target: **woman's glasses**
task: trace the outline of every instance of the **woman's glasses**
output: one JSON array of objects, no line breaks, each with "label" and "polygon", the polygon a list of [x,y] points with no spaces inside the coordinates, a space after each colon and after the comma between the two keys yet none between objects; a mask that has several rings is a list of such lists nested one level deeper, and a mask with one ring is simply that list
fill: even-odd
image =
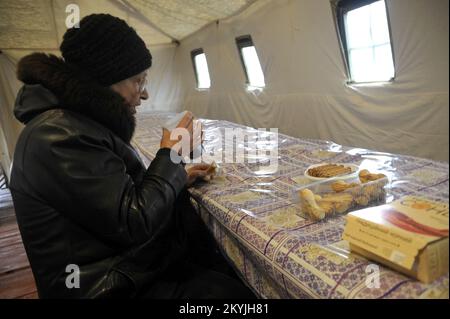
[{"label": "woman's glasses", "polygon": [[142,94],[146,88],[148,82],[146,76],[144,79],[140,81],[139,86],[139,93]]}]

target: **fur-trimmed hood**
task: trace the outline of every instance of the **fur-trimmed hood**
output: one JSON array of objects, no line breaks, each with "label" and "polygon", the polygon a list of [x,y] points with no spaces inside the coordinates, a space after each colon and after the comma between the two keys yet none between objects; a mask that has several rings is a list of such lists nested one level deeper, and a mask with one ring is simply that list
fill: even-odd
[{"label": "fur-trimmed hood", "polygon": [[26,84],[17,96],[14,114],[19,121],[26,123],[41,113],[51,109],[67,109],[84,115],[108,128],[128,144],[131,140],[135,127],[135,118],[130,108],[126,106],[125,101],[120,95],[109,88],[102,86],[78,70],[72,68],[60,58],[54,55],[47,55],[43,53],[34,53],[21,59],[18,64],[17,78]]}]

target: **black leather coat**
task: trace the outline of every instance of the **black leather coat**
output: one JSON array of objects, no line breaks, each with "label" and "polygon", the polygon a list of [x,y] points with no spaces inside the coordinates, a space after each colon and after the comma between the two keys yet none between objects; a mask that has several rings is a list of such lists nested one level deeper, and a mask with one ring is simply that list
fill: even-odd
[{"label": "black leather coat", "polygon": [[[18,78],[26,83],[17,96],[15,111],[16,118],[26,125],[19,138],[15,151],[10,185],[20,230],[41,298],[132,297],[151,284],[160,273],[183,256],[183,242],[175,228],[177,200],[186,183],[186,173],[182,165],[171,162],[169,149],[160,149],[149,168],[145,168],[129,142],[134,130],[134,119],[125,106],[121,97],[109,89],[100,86],[67,67],[63,61],[53,56],[34,54],[21,59],[18,68]],[[79,288],[70,288],[76,283],[70,265],[75,265],[80,269]]]}]

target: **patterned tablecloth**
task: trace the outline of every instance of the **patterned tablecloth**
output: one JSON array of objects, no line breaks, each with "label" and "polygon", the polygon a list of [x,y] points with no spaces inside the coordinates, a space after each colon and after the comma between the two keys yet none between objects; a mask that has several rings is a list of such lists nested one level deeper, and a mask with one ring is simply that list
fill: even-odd
[{"label": "patterned tablecloth", "polygon": [[[293,190],[311,182],[304,177],[304,171],[310,165],[323,162],[354,163],[373,171],[382,172],[389,177],[387,202],[408,194],[415,194],[448,203],[449,177],[449,164],[415,157],[368,151],[364,149],[347,147],[326,141],[295,138],[280,134],[274,144],[272,133],[261,134],[261,131],[224,121],[205,120],[203,124],[205,135],[205,150],[228,153],[229,149],[220,148],[220,137],[226,137],[225,130],[242,129],[250,136],[244,143],[238,143],[237,147],[248,151],[257,145],[265,145],[270,149],[277,146],[277,170],[270,174],[264,171],[264,155],[258,156],[259,163],[243,162],[235,158],[235,163],[221,162],[221,175],[213,180],[190,189],[200,213],[222,248],[246,282],[263,298],[449,298],[449,273],[430,284],[425,284],[379,265],[379,288],[367,283],[368,276],[373,270],[374,263],[349,252],[348,245],[341,237],[345,224],[345,216],[335,216],[322,221],[314,221],[304,215],[299,206],[293,199]],[[133,144],[147,165],[158,151],[161,134],[161,124],[173,115],[168,113],[145,113],[139,115]]]}]

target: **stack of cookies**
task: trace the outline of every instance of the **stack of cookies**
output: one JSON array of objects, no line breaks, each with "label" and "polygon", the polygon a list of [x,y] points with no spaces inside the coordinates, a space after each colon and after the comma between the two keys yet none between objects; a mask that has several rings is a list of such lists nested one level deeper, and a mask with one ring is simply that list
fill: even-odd
[{"label": "stack of cookies", "polygon": [[307,172],[310,176],[315,177],[324,178],[328,178],[352,173],[352,172],[351,168],[343,165],[335,164],[325,164],[323,165],[314,167],[307,170]]}]

